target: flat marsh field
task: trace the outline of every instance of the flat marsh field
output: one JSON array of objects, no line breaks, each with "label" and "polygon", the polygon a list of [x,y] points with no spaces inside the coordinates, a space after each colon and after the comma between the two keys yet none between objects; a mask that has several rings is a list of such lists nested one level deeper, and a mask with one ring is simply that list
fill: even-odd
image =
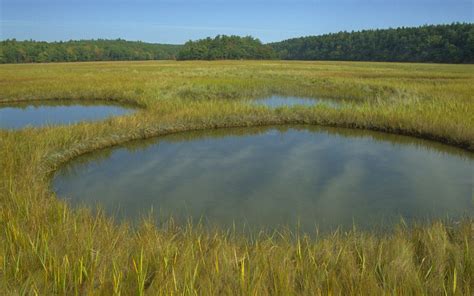
[{"label": "flat marsh field", "polygon": [[[0,131],[0,290],[8,294],[127,295],[228,295],[314,295],[389,294],[472,295],[474,291],[474,221],[471,215],[460,221],[436,221],[407,226],[403,222],[390,233],[373,233],[356,230],[310,235],[293,230],[283,229],[248,236],[229,229],[208,229],[199,225],[180,225],[172,221],[158,227],[148,218],[136,226],[112,220],[102,212],[86,208],[73,208],[51,191],[51,175],[60,165],[81,154],[133,140],[190,130],[288,124],[305,124],[375,130],[424,138],[474,151],[474,65],[404,64],[394,63],[242,61],[196,62],[160,61],[156,62],[112,62],[0,65],[0,103],[51,100],[94,100],[136,105],[136,112],[95,122]],[[248,104],[243,99],[275,95],[331,98],[341,102],[340,108],[332,108],[324,105],[271,108]]]}]

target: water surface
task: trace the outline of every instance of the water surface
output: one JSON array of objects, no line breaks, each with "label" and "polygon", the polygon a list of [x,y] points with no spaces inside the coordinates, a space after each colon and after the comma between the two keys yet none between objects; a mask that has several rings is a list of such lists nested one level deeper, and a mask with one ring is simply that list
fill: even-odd
[{"label": "water surface", "polygon": [[129,144],[118,148],[99,151],[76,159],[60,169],[53,180],[53,186],[59,195],[74,204],[101,205],[110,214],[116,215],[118,219],[128,218],[133,220],[153,209],[163,217],[173,216],[182,222],[190,217],[223,227],[230,227],[234,222],[238,228],[246,225],[253,229],[262,228],[271,229],[284,225],[292,227],[298,223],[304,231],[312,231],[316,225],[323,230],[333,230],[340,226],[348,228],[354,224],[361,228],[389,226],[401,220],[426,222],[436,218],[457,218],[474,214],[473,185],[474,158],[471,153],[436,143],[400,136],[371,132],[329,128],[292,126],[288,127],[229,129],[183,133]]},{"label": "water surface", "polygon": [[337,101],[328,99],[314,98],[306,97],[284,96],[275,95],[265,98],[258,98],[251,100],[252,104],[261,105],[273,108],[281,107],[288,106],[286,107],[297,106],[304,106],[325,105],[331,107],[338,107],[341,105]]},{"label": "water surface", "polygon": [[33,127],[39,127],[47,125],[70,124],[82,121],[92,121],[101,120],[113,116],[120,116],[132,112],[132,109],[115,105],[108,103],[99,102],[58,101],[43,102],[8,104],[0,104],[0,128],[9,129],[18,129],[30,126]]}]

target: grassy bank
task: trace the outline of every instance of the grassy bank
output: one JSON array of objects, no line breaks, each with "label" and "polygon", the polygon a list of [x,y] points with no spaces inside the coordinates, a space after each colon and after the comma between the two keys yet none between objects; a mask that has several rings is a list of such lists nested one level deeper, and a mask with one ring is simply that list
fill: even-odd
[{"label": "grassy bank", "polygon": [[[262,235],[250,238],[220,229],[208,230],[193,226],[168,225],[157,227],[145,221],[139,229],[116,223],[101,214],[94,215],[87,209],[72,209],[52,193],[49,187],[51,173],[62,163],[80,154],[130,140],[195,129],[293,123],[316,124],[371,129],[432,139],[474,151],[474,67],[469,65],[432,65],[379,63],[273,62],[134,62],[26,65],[0,65],[0,102],[61,99],[74,100],[103,100],[137,104],[142,107],[132,114],[99,122],[13,131],[0,130],[0,222],[2,230],[0,245],[1,290],[13,293],[104,294],[187,294],[337,294],[386,293],[401,294],[472,294],[474,283],[474,222],[470,216],[458,224],[436,222],[431,225],[411,228],[401,227],[392,233],[381,235],[357,232],[311,237],[282,230],[271,235]],[[239,99],[270,94],[297,95],[332,98],[342,101],[342,108],[333,109],[322,106],[272,109],[247,105]]]}]

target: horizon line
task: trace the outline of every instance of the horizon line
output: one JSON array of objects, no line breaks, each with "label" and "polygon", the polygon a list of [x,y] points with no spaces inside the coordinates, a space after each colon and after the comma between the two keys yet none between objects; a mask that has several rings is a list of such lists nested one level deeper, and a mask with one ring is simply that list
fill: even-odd
[{"label": "horizon line", "polygon": [[[252,37],[259,40],[261,39],[253,35],[243,34],[215,34],[217,35],[192,40],[192,39],[180,44],[174,43],[168,43],[150,42],[141,40],[125,39],[121,37],[115,38],[101,38],[79,39],[67,39],[50,41],[34,39],[28,39],[18,40],[15,38],[0,39],[0,42],[10,41],[14,40],[18,42],[34,42],[57,43],[66,42],[89,41],[115,41],[138,42],[149,44],[164,45],[170,45],[179,46],[183,45],[187,42],[192,41],[196,41],[205,39],[210,38],[214,38],[218,36],[229,36],[248,37]],[[332,32],[314,35],[305,35],[292,37],[277,41],[267,42],[261,44],[265,44],[277,43],[285,41],[299,38],[314,37],[330,35],[342,33],[354,33],[368,31],[388,30],[395,29],[418,28],[426,27],[431,26],[445,26],[459,24],[474,24],[474,22],[457,21],[455,22],[445,23],[429,24],[427,23],[422,25],[412,26],[405,26],[369,28],[347,31],[349,30],[341,30],[336,32]],[[0,23],[9,22],[8,21],[0,21]],[[226,29],[226,27],[222,27],[221,29]]]}]

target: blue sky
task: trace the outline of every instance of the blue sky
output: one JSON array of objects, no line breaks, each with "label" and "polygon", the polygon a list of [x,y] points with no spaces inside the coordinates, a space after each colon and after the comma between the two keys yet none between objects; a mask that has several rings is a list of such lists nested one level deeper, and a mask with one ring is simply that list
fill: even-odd
[{"label": "blue sky", "polygon": [[473,22],[474,9],[472,0],[296,0],[239,0],[177,0],[171,1],[147,0],[0,0],[0,39],[15,38],[19,40],[29,39],[51,41],[59,40],[103,38],[112,39],[119,38],[161,43],[183,43],[188,40],[223,34],[250,35],[260,38],[264,42],[280,41],[287,38],[351,30],[459,22]]}]

